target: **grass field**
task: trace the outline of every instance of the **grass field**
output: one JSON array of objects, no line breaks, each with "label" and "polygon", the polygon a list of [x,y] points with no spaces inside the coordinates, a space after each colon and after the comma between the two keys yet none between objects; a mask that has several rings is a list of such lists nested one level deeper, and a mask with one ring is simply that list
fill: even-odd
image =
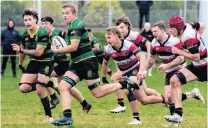
[{"label": "grass field", "polygon": [[[127,111],[123,113],[119,114],[112,114],[108,111],[115,107],[116,103],[115,94],[110,95],[100,99],[97,99],[92,96],[83,81],[76,86],[82,93],[88,101],[92,103],[93,106],[91,111],[86,115],[81,115],[81,105],[73,98],[72,109],[74,124],[69,128],[132,128],[136,127],[145,128],[162,128],[165,123],[163,116],[169,114],[169,110],[161,104],[149,105],[143,105],[139,104],[140,113],[140,117],[142,121],[142,125],[138,126],[130,126],[126,123],[131,122],[132,116],[130,109],[125,96],[125,103],[127,107]],[[13,79],[10,69],[10,64],[8,64],[7,70],[5,74],[5,77],[1,79],[1,124],[3,128],[49,128],[56,127],[49,123],[44,123],[40,122],[44,119],[44,112],[40,100],[35,92],[27,94],[19,93],[18,85],[21,75],[18,70],[18,77]],[[182,128],[207,128],[207,104],[201,104],[200,102],[193,99],[190,99],[183,102],[184,116],[184,122],[179,126]],[[148,86],[153,88],[157,90],[161,93],[163,93],[163,73],[157,73],[154,68],[152,77],[148,77],[147,80]],[[188,84],[183,87],[183,92],[192,90],[195,87],[199,88],[201,92],[205,99],[207,99],[207,87],[206,82],[202,83],[198,82],[193,82]],[[52,110],[54,119],[58,119],[62,112],[60,103],[56,108]]]}]

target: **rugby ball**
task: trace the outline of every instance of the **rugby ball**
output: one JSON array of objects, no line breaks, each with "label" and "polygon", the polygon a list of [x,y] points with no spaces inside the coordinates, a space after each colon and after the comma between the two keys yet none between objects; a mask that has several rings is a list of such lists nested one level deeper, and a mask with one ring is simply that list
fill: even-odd
[{"label": "rugby ball", "polygon": [[52,41],[51,45],[54,46],[58,49],[62,48],[67,46],[66,42],[62,37],[58,36],[54,36],[52,39]]}]

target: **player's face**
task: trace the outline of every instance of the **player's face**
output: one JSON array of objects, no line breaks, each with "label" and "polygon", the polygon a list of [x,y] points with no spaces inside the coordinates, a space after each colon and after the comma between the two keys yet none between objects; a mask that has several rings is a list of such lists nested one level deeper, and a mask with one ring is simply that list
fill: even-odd
[{"label": "player's face", "polygon": [[111,32],[107,32],[105,36],[108,44],[110,44],[111,47],[115,46],[115,45],[117,42],[117,38],[116,34],[114,34]]},{"label": "player's face", "polygon": [[169,30],[174,37],[177,37],[178,36],[178,32],[176,28],[169,28]]},{"label": "player's face", "polygon": [[71,23],[74,19],[75,18],[75,14],[73,14],[70,8],[63,8],[62,10],[62,14],[65,22],[67,25]]},{"label": "player's face", "polygon": [[50,32],[52,30],[53,26],[50,22],[43,22],[41,23],[44,28],[45,28]]},{"label": "player's face", "polygon": [[13,21],[9,21],[9,26],[11,29],[14,25],[14,22]]},{"label": "player's face", "polygon": [[152,26],[152,31],[153,35],[156,40],[161,40],[162,36],[164,31],[157,26],[153,27]]},{"label": "player's face", "polygon": [[119,30],[120,30],[124,38],[125,37],[126,37],[129,31],[128,27],[129,26],[123,23],[120,23],[118,26]]},{"label": "player's face", "polygon": [[24,23],[28,30],[29,29],[33,29],[36,25],[36,20],[33,16],[29,15],[25,15],[24,18]]}]

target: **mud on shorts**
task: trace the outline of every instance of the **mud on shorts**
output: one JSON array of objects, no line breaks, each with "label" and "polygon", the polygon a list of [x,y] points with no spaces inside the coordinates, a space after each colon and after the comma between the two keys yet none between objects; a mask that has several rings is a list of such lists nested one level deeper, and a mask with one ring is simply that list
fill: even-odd
[{"label": "mud on shorts", "polygon": [[43,74],[47,76],[51,76],[50,75],[53,69],[53,62],[51,61],[40,61],[30,60],[30,61],[24,73],[25,74],[39,74],[37,73]]},{"label": "mud on shorts", "polygon": [[80,81],[83,79],[87,80],[91,80],[99,78],[98,69],[98,62],[96,58],[94,57],[92,58],[90,58],[77,63],[72,63],[69,67],[67,71],[70,71],[77,75],[80,79]]}]

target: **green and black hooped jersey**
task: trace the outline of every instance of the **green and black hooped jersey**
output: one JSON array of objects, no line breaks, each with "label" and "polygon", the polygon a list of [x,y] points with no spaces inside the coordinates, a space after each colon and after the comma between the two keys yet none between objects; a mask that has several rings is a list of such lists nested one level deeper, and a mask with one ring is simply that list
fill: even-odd
[{"label": "green and black hooped jersey", "polygon": [[93,53],[90,42],[88,32],[85,28],[84,24],[81,20],[77,19],[75,19],[68,27],[68,31],[66,35],[66,40],[71,41],[75,40],[79,40],[80,41],[78,46],[77,51],[73,52],[71,52],[71,58],[74,63],[75,63],[85,60],[89,58],[95,57],[94,53]]},{"label": "green and black hooped jersey", "polygon": [[51,50],[51,43],[49,43],[49,38],[47,30],[45,28],[38,26],[39,27],[37,31],[38,32],[36,32],[32,35],[31,36],[27,30],[26,28],[21,34],[21,42],[25,49],[32,50],[32,49],[36,49],[37,46],[41,46],[45,47],[45,51],[44,52],[40,57],[34,56],[30,56],[31,61],[32,60],[41,61],[51,61],[53,58],[53,54]]},{"label": "green and black hooped jersey", "polygon": [[[54,60],[55,61],[68,61],[67,57],[65,53],[55,53],[53,54]],[[64,40],[65,36],[65,32],[62,31],[55,28],[52,33],[52,35],[50,35],[50,42],[52,42],[52,38],[55,36],[59,36],[63,38]]]},{"label": "green and black hooped jersey", "polygon": [[103,48],[101,42],[99,42],[99,40],[94,36],[92,36],[91,41],[91,45],[93,48],[95,44],[98,44],[99,46],[99,51],[94,51],[94,54],[97,56],[103,55]]}]

